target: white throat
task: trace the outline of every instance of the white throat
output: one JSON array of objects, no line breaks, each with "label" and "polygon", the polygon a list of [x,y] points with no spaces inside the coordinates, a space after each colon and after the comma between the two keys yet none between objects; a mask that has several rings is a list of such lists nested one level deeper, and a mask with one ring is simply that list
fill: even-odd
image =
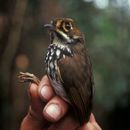
[{"label": "white throat", "polygon": [[63,50],[68,49],[66,50],[70,50],[67,44],[66,46],[64,42],[63,44],[62,41],[56,36],[54,36],[54,40],[53,38],[52,44],[56,45],[57,47]]}]

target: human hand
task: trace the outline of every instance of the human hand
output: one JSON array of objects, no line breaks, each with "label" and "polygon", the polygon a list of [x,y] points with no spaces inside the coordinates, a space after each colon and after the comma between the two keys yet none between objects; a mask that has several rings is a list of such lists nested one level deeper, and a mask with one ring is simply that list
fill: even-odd
[{"label": "human hand", "polygon": [[[21,124],[21,129],[19,130],[73,130],[79,126],[79,125],[73,118],[70,113],[68,113],[69,106],[66,102],[56,95],[55,94],[47,77],[48,76],[44,76],[39,85],[38,87],[36,84],[31,84],[31,86],[29,88],[29,93],[31,100],[29,109],[28,113],[25,117]],[[101,130],[100,126],[97,123],[95,119],[93,114],[91,114],[89,122],[77,129],[80,130]]]}]

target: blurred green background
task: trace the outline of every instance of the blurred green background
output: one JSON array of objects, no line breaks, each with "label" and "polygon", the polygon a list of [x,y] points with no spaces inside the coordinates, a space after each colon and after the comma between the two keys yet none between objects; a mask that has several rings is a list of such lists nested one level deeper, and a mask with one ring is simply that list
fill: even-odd
[{"label": "blurred green background", "polygon": [[56,17],[70,17],[74,19],[80,29],[85,34],[87,47],[88,47],[92,60],[94,72],[95,84],[95,92],[94,109],[93,111],[99,124],[103,130],[130,130],[129,120],[130,114],[130,66],[130,0],[0,0],[0,105],[0,130],[18,130],[22,119],[26,115],[28,108],[29,100],[27,92],[27,88],[28,84],[18,84],[17,75],[19,71],[28,71],[37,75],[41,78],[44,74],[44,55],[49,44],[49,37],[46,31],[43,27],[44,24],[50,22],[50,20]]}]

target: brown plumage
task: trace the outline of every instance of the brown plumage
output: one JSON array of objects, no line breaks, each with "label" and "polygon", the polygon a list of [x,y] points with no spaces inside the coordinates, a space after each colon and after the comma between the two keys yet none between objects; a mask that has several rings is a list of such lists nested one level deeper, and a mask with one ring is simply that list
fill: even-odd
[{"label": "brown plumage", "polygon": [[[51,24],[46,24],[45,27],[50,30],[51,43],[48,48],[48,49],[45,60],[46,66],[46,72],[57,95],[61,96],[65,101],[69,103],[74,111],[75,118],[79,121],[80,125],[81,125],[88,121],[92,110],[93,90],[93,81],[92,70],[89,55],[87,50],[85,47],[84,38],[82,33],[80,32],[75,23],[72,19],[68,18],[59,18],[52,21],[51,20]],[[38,84],[36,76],[35,78],[28,78],[27,74],[25,73],[20,75],[20,78],[25,81],[30,80]],[[24,79],[22,78],[21,77],[24,77]],[[31,80],[34,79],[36,80]]]},{"label": "brown plumage", "polygon": [[[63,85],[73,107],[73,110],[75,110],[75,114],[77,118],[80,122],[80,124],[84,124],[83,123],[88,121],[91,113],[92,107],[93,89],[93,82],[91,69],[91,65],[89,59],[88,55],[87,57],[86,49],[81,45],[82,47],[78,47],[74,54],[73,58],[69,57],[66,57],[64,60],[63,58],[58,61],[58,65],[60,69],[61,76],[63,80]],[[79,46],[81,46],[80,45],[76,45]]]}]

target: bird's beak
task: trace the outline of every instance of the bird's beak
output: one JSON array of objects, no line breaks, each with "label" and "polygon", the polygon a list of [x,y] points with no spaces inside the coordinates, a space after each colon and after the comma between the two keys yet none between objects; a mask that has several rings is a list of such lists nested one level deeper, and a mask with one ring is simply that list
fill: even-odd
[{"label": "bird's beak", "polygon": [[45,28],[51,31],[55,30],[54,29],[54,26],[51,24],[45,24],[44,27]]}]

